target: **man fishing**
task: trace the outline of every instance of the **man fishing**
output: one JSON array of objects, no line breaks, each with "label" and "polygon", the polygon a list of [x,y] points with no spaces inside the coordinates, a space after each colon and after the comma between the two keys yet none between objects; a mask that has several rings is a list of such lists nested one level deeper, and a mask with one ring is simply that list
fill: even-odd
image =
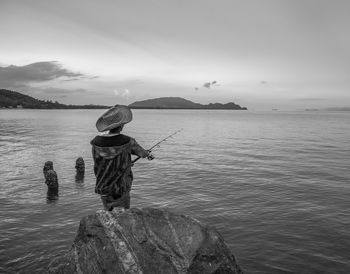
[{"label": "man fishing", "polygon": [[109,132],[106,134],[97,136],[91,141],[92,149],[92,153],[94,161],[94,171],[96,178],[95,192],[101,195],[102,202],[105,209],[110,211],[115,207],[123,207],[126,209],[130,208],[130,192],[133,180],[133,176],[131,168],[133,164],[131,158],[131,154],[136,155],[140,158],[147,158],[151,160],[154,158],[150,151],[144,149],[138,144],[134,138],[121,134],[124,125],[132,121],[132,112],[127,106],[121,105],[116,105],[105,112],[96,122],[96,127],[99,132]]}]

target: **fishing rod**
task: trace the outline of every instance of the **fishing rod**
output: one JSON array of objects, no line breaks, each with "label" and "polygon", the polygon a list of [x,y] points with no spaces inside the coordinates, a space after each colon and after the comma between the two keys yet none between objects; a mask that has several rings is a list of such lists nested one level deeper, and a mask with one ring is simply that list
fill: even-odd
[{"label": "fishing rod", "polygon": [[[152,151],[155,147],[159,146],[160,144],[173,136],[179,132],[183,130],[184,129],[181,129],[176,131],[170,135],[159,141],[149,149],[148,150],[148,151]],[[118,176],[119,179],[128,169],[129,168],[133,166],[135,162],[139,160],[141,157],[139,156],[133,160],[130,165],[129,165],[121,171],[119,175]]]},{"label": "fishing rod", "polygon": [[[181,130],[178,130],[168,136],[163,139],[159,141],[149,149],[148,150],[150,153],[154,148],[159,147],[160,144],[173,136],[179,132],[183,130],[184,129],[179,129]],[[133,164],[141,158],[139,155],[138,157],[133,160],[132,163]]]}]

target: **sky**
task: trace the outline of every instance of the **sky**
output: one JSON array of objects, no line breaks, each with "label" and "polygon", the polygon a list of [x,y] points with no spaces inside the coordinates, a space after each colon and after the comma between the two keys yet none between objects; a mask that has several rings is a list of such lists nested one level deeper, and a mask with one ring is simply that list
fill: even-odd
[{"label": "sky", "polygon": [[0,87],[24,93],[39,99],[51,100],[69,104],[101,104],[106,105],[129,104],[135,101],[161,97],[182,97],[199,103],[234,102],[253,110],[269,110],[273,109],[290,110],[310,108],[350,106],[350,1],[344,0],[186,0],[62,0],[58,1],[36,0],[0,0]]}]

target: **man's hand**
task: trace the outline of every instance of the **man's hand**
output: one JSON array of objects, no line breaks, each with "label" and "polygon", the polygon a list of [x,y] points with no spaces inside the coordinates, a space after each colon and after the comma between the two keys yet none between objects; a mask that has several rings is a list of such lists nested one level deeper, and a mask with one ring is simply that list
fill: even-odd
[{"label": "man's hand", "polygon": [[155,158],[151,151],[148,151],[147,159],[149,160],[153,160]]}]

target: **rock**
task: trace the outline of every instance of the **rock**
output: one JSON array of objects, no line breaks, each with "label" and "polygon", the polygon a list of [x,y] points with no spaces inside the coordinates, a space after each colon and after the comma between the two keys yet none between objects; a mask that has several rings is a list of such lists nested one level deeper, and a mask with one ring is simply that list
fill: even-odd
[{"label": "rock", "polygon": [[81,220],[78,232],[70,251],[63,256],[52,261],[49,267],[49,273],[141,273],[146,274],[187,273],[191,274],[198,273],[211,273],[215,274],[242,273],[234,257],[215,228],[205,226],[194,219],[187,216],[171,213],[165,210],[151,208],[139,209],[135,208],[128,210],[116,208],[112,211],[98,211],[93,215],[89,215]]}]

